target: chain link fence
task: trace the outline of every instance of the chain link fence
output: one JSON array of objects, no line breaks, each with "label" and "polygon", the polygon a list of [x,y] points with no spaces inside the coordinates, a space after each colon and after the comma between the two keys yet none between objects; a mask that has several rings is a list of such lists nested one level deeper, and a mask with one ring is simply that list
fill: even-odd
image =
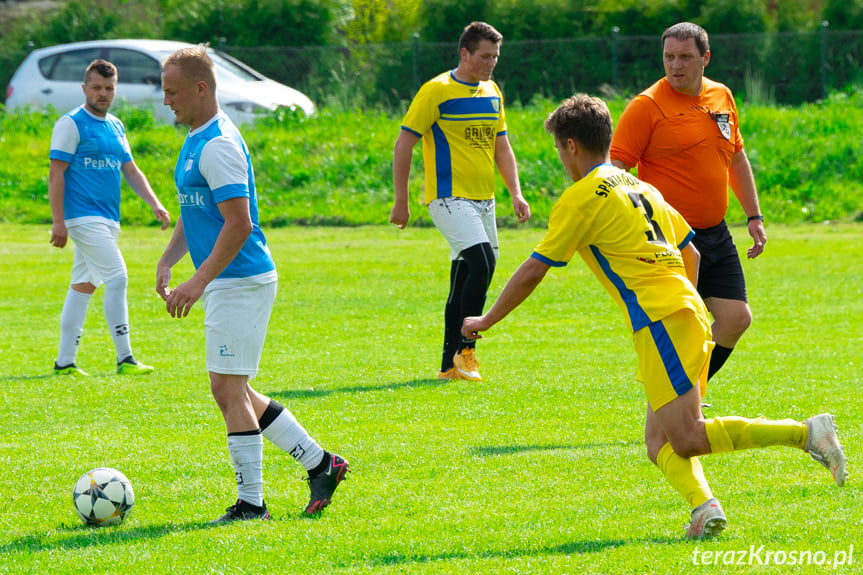
[{"label": "chain link fence", "polygon": [[[457,43],[428,43],[415,38],[413,42],[346,47],[240,47],[224,43],[220,48],[274,79],[304,91],[320,103],[350,107],[381,103],[388,106],[398,106],[411,99],[422,82],[457,65]],[[706,72],[707,77],[726,84],[742,99],[753,103],[795,105],[825,97],[830,90],[842,89],[863,80],[860,65],[863,47],[863,31],[831,31],[826,23],[818,31],[756,34],[710,35],[711,59]],[[609,96],[620,95],[626,97],[636,94],[664,75],[659,36],[626,36],[613,29],[609,36],[565,39],[504,41],[495,77],[509,100],[528,101],[537,94],[558,99],[579,92]]]}]

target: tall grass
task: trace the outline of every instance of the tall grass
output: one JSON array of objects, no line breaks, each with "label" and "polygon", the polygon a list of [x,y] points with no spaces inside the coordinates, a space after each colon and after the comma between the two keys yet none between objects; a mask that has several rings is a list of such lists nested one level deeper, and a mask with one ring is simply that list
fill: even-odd
[{"label": "tall grass", "polygon": [[[402,111],[390,112],[375,108],[363,109],[324,106],[314,118],[278,113],[243,131],[252,152],[259,189],[261,220],[268,225],[305,224],[355,225],[385,223],[393,200],[391,169],[393,144],[399,132]],[[834,94],[828,101],[791,108],[742,104],[740,110],[742,128],[768,223],[848,220],[863,217],[863,145],[858,130],[863,121],[863,95],[853,92]],[[0,222],[44,223],[50,219],[47,195],[47,159],[54,114],[0,114],[0,139],[4,160],[0,165]],[[536,225],[542,225],[559,193],[568,185],[551,140],[542,127],[543,119],[558,103],[540,98],[525,106],[514,104],[507,109],[508,133],[517,156],[523,190],[533,209]],[[117,113],[127,121],[134,157],[168,208],[175,212],[177,208],[172,173],[185,130],[155,125],[138,111],[120,108]],[[423,184],[422,146],[416,146],[411,179],[414,218],[425,222],[429,218],[420,204]],[[152,215],[128,188],[124,187],[124,220],[129,223],[153,223]],[[498,180],[501,225],[513,222],[502,180]],[[728,220],[741,223],[746,218],[733,198]],[[626,102],[613,99],[609,104],[615,119],[622,113]]]},{"label": "tall grass", "polygon": [[763,107],[772,107],[776,105],[775,92],[775,88],[768,85],[765,79],[752,71],[748,65],[744,74],[745,99],[748,104],[752,106]]}]

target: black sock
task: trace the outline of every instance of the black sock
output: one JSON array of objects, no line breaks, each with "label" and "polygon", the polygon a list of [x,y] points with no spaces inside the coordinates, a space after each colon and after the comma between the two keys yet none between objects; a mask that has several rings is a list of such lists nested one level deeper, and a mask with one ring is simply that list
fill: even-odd
[{"label": "black sock", "polygon": [[708,373],[708,380],[712,378],[720,369],[724,364],[732,352],[734,348],[723,347],[717,344],[714,348],[711,357]]},{"label": "black sock", "polygon": [[262,505],[258,506],[254,505],[243,500],[238,500],[241,504],[241,510],[243,506],[249,509],[255,513],[261,513],[266,507],[266,503],[262,498]]},{"label": "black sock", "polygon": [[308,472],[309,477],[311,478],[316,476],[323,472],[327,467],[329,463],[331,456],[330,452],[324,451],[324,453],[321,462],[314,468]]},{"label": "black sock", "polygon": [[258,421],[260,429],[263,431],[281,414],[284,409],[284,407],[276,401],[271,399],[270,402]]}]

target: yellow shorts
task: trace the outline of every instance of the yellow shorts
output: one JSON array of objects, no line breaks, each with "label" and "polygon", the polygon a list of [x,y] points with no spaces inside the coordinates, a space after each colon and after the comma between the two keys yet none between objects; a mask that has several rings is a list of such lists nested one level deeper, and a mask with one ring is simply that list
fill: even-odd
[{"label": "yellow shorts", "polygon": [[705,396],[709,361],[714,345],[708,317],[686,308],[636,331],[633,336],[634,344],[639,360],[637,380],[643,383],[650,406],[655,411],[676,398],[688,392],[696,385],[700,385],[700,396]]}]

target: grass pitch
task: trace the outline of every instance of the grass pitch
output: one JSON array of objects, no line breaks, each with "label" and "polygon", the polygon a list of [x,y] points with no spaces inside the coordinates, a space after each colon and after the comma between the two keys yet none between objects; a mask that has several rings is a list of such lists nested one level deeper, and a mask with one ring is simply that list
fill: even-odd
[{"label": "grass pitch", "polygon": [[[126,228],[119,238],[130,271],[129,302],[135,357],[158,368],[154,375],[134,378],[115,375],[113,349],[101,312],[101,288],[91,302],[78,360],[92,378],[56,377],[50,374],[73,252],[50,247],[48,227],[0,225],[0,498],[0,573],[719,573],[858,572],[863,558],[863,500],[855,472],[863,441],[862,387],[863,227],[859,225],[768,226],[768,249],[758,260],[744,262],[755,321],[728,363],[709,387],[710,414],[802,418],[824,411],[835,413],[852,474],[844,489],[833,486],[829,473],[801,452],[781,448],[702,457],[707,477],[728,515],[729,527],[718,541],[691,543],[681,537],[690,510],[647,459],[641,440],[645,400],[634,378],[636,358],[620,313],[580,261],[551,272],[533,296],[478,344],[483,383],[436,381],[448,268],[448,248],[434,228],[287,228],[266,231],[280,274],[279,294],[256,387],[286,405],[322,445],[349,458],[353,471],[320,519],[301,517],[308,492],[300,465],[265,443],[265,494],[274,520],[209,528],[204,524],[233,502],[235,491],[221,419],[209,392],[203,358],[202,311],[197,305],[186,320],[170,319],[154,290],[155,264],[169,236],[152,228]],[[81,473],[95,466],[114,466],[130,478],[138,501],[129,519],[118,528],[84,528],[72,509],[71,488]],[[534,229],[501,232],[502,257],[491,289],[493,298],[543,234]],[[191,275],[189,259],[175,268],[175,282]],[[743,228],[734,228],[740,249],[749,246]]]}]

